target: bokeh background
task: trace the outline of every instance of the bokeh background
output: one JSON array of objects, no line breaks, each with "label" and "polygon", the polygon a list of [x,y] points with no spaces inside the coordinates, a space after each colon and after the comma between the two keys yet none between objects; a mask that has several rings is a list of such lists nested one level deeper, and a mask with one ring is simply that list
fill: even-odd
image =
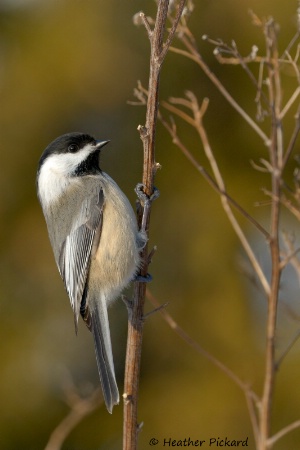
[{"label": "bokeh background", "polygon": [[[133,26],[132,16],[140,10],[151,16],[155,11],[154,1],[46,0],[0,0],[0,215],[0,308],[1,313],[0,342],[1,365],[0,376],[0,448],[6,450],[43,449],[52,431],[69,411],[64,399],[64,384],[70,376],[82,394],[99,384],[91,336],[82,324],[75,337],[71,307],[55,266],[42,213],[36,197],[35,179],[38,160],[45,146],[58,135],[71,131],[85,131],[99,138],[112,140],[102,155],[102,168],[114,177],[133,203],[136,199],[132,188],[141,180],[142,146],[136,127],[145,121],[145,108],[128,105],[138,78],[146,87],[148,78],[149,44],[144,28]],[[261,393],[263,371],[265,300],[247,279],[247,261],[221,207],[218,197],[172,143],[166,131],[158,123],[157,142],[157,160],[162,166],[155,181],[162,195],[153,208],[150,243],[159,247],[150,269],[154,279],[149,288],[161,303],[169,302],[168,311],[192,337]],[[140,448],[148,448],[150,438],[197,439],[221,438],[248,439],[250,449],[255,447],[243,394],[229,379],[175,335],[158,313],[146,320],[144,338],[139,405],[139,420],[145,422],[140,437]],[[199,98],[210,97],[210,104],[206,119],[206,127],[230,193],[251,213],[268,227],[268,206],[258,209],[254,203],[266,200],[260,188],[269,186],[269,177],[253,170],[249,162],[267,156],[265,147],[220,95],[193,62],[169,53],[162,71],[161,98],[182,96],[185,90],[193,90]],[[196,0],[190,26],[198,41],[202,53],[214,71],[243,106],[255,117],[255,90],[241,68],[220,66],[212,55],[213,47],[200,39],[203,34],[229,42],[234,38],[242,54],[249,54],[254,43],[263,50],[263,35],[251,23],[248,9],[263,17],[271,15],[280,23],[280,47],[282,51],[297,30],[296,1],[266,0]],[[122,406],[116,407],[111,416],[103,406],[79,424],[62,448],[70,450],[120,449],[122,440]],[[274,407],[273,427],[275,431],[299,417],[300,405],[299,376],[300,345],[296,343],[278,374]],[[278,349],[284,349],[299,328],[299,284],[292,271],[283,284],[282,295],[283,305],[280,309],[278,340]],[[117,379],[122,393],[127,324],[125,307],[119,300],[110,312]],[[242,220],[242,224],[265,270],[269,270],[269,257],[266,245],[253,228]],[[200,144],[194,131],[178,120],[178,131],[197,159],[207,166]],[[300,430],[290,434],[274,448],[281,450],[299,448]],[[299,225],[287,217],[282,227],[297,234]],[[284,92],[296,83],[292,75],[286,74]],[[294,124],[292,114],[286,128],[287,137]],[[268,131],[268,121],[261,125]]]}]

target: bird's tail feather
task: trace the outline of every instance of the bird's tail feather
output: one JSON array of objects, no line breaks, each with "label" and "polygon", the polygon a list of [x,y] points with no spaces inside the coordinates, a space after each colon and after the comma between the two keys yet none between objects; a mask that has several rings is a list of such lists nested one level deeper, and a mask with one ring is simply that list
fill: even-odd
[{"label": "bird's tail feather", "polygon": [[116,383],[112,351],[108,316],[106,303],[104,297],[100,300],[102,301],[97,303],[91,314],[91,329],[94,339],[97,364],[101,382],[103,394],[107,409],[111,414],[114,405],[119,403],[119,395],[118,388]]}]

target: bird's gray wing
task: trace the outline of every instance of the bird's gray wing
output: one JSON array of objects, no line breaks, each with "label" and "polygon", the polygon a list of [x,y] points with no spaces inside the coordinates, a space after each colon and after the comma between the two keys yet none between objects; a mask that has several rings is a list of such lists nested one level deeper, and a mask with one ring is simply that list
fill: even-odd
[{"label": "bird's gray wing", "polygon": [[69,296],[74,313],[76,331],[80,311],[80,307],[87,279],[92,255],[94,250],[98,245],[100,239],[102,226],[104,202],[103,188],[99,188],[98,192],[90,198],[85,200],[81,207],[80,212],[75,220],[75,226],[72,231],[67,237],[63,243],[61,249],[58,262],[59,270]]}]

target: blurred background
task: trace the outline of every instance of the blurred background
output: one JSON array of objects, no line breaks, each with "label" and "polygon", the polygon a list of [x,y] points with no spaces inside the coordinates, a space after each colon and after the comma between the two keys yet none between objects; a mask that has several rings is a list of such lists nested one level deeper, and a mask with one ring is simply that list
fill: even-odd
[{"label": "blurred background", "polygon": [[[98,138],[112,140],[102,153],[102,169],[112,175],[134,204],[134,187],[142,178],[142,146],[136,127],[145,122],[145,108],[128,105],[138,79],[147,87],[148,76],[149,44],[145,29],[133,25],[132,16],[140,10],[153,17],[155,10],[154,1],[44,0],[0,0],[0,169],[0,275],[0,349],[1,359],[0,382],[0,449],[43,449],[52,431],[68,412],[64,397],[64,385],[70,377],[83,395],[99,384],[92,339],[84,325],[80,324],[79,335],[75,337],[72,311],[54,262],[42,213],[36,197],[35,180],[38,161],[43,149],[58,135],[71,131],[85,131]],[[154,205],[151,221],[150,245],[159,247],[149,271],[154,279],[149,288],[161,303],[168,302],[167,312],[201,345],[222,361],[261,394],[263,376],[265,300],[247,279],[247,261],[223,211],[218,197],[174,145],[162,125],[157,126],[157,160],[162,166],[155,179],[162,196]],[[255,447],[243,393],[223,374],[176,336],[158,313],[149,317],[145,325],[139,400],[139,421],[145,422],[140,437],[140,448],[148,448],[150,438],[197,439],[221,438],[248,439],[250,449]],[[268,208],[256,208],[254,203],[267,200],[260,188],[270,188],[269,177],[252,169],[250,162],[266,156],[266,147],[226,102],[194,63],[169,52],[162,71],[160,98],[181,97],[187,89],[194,91],[200,100],[208,96],[211,102],[204,122],[230,194],[268,228]],[[272,16],[280,23],[279,46],[282,52],[297,30],[297,1],[265,0],[197,0],[189,24],[198,41],[201,52],[212,69],[251,116],[255,119],[255,89],[240,67],[219,66],[213,55],[213,47],[200,39],[203,34],[229,42],[234,38],[242,55],[248,55],[254,43],[263,51],[264,39],[259,29],[252,25],[248,10],[252,9],[260,17]],[[68,438],[63,448],[70,450],[120,449],[122,440],[122,406],[116,407],[110,416],[103,406],[79,424]],[[274,405],[273,427],[274,431],[299,418],[300,392],[299,341],[289,353],[278,375]],[[299,328],[299,284],[291,270],[283,283],[278,334],[278,352],[285,348]],[[119,300],[110,311],[115,363],[119,387],[122,394],[127,326],[125,306]],[[255,229],[240,219],[266,273],[270,270],[267,246]],[[198,160],[208,167],[195,131],[177,120],[179,133]],[[280,441],[275,450],[298,449],[300,434],[298,429]],[[281,227],[297,235],[300,226],[287,217]],[[289,73],[284,78],[284,94],[297,83]],[[287,141],[294,124],[292,113],[286,125]],[[296,164],[291,160],[290,173]],[[261,126],[268,132],[267,122]]]}]

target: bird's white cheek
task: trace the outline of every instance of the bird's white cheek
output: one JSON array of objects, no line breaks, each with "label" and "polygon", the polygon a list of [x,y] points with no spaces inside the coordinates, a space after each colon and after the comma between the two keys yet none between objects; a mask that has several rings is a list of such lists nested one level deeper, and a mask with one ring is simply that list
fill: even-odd
[{"label": "bird's white cheek", "polygon": [[49,159],[44,162],[39,177],[39,194],[42,201],[45,204],[58,200],[70,185],[70,184],[76,188],[76,185],[80,184],[79,180],[72,176],[74,172],[80,163],[85,160],[93,149],[92,145],[87,145],[76,154],[70,154],[68,153],[52,155]]},{"label": "bird's white cheek", "polygon": [[69,181],[67,177],[59,176],[56,175],[50,171],[48,171],[41,174],[39,181],[39,194],[42,201],[44,205],[50,204],[58,200],[68,187]]}]

